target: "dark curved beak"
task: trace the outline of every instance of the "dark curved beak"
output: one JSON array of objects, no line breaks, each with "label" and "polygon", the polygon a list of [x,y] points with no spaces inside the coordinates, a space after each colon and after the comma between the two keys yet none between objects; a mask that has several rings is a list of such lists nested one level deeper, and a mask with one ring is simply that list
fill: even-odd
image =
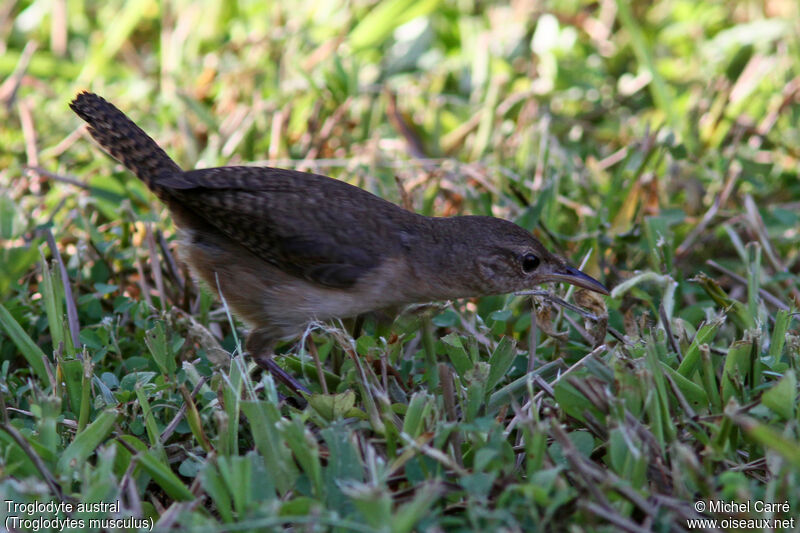
[{"label": "dark curved beak", "polygon": [[547,281],[565,282],[576,286],[607,295],[609,295],[609,291],[605,286],[595,279],[581,271],[568,265],[563,268],[561,272],[555,272],[549,273],[546,277]]}]

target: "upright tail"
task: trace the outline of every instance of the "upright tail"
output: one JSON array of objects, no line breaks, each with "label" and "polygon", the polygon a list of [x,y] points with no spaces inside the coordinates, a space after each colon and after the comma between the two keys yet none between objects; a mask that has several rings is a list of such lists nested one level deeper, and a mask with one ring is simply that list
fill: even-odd
[{"label": "upright tail", "polygon": [[70,104],[71,109],[89,124],[88,130],[92,136],[102,147],[131,171],[159,196],[162,196],[163,190],[158,184],[159,176],[173,175],[183,171],[149,136],[121,111],[98,95],[88,92],[81,92]]}]

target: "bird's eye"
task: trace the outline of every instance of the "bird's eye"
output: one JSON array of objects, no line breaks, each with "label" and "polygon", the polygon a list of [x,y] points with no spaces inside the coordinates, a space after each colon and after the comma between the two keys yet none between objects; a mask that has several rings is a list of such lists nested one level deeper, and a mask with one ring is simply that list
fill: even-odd
[{"label": "bird's eye", "polygon": [[539,258],[535,254],[528,253],[522,256],[522,268],[524,272],[529,273],[535,270],[539,266],[540,262]]}]

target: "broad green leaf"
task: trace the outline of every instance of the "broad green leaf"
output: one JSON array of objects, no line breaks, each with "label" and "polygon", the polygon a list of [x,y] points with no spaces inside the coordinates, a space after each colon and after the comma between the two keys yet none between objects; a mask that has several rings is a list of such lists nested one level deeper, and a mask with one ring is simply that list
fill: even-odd
[{"label": "broad green leaf", "polygon": [[57,467],[59,472],[64,472],[68,469],[73,469],[79,466],[93,454],[95,450],[112,432],[120,414],[116,409],[109,409],[100,413],[98,417],[81,432],[75,438],[64,451],[58,461]]}]

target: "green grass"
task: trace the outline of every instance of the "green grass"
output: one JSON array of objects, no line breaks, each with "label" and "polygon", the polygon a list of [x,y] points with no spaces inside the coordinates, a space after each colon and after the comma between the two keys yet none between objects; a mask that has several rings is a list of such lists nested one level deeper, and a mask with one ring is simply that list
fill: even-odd
[{"label": "green grass", "polygon": [[[543,5],[414,0],[335,2],[79,2],[11,2],[0,8],[0,477],[0,499],[16,503],[67,502],[76,508],[62,518],[147,517],[160,530],[457,531],[681,531],[691,518],[792,519],[800,512],[800,412],[797,408],[800,331],[800,17],[796,2],[566,2]],[[174,228],[168,214],[144,186],[90,142],[66,104],[80,89],[94,90],[127,112],[186,169],[250,162],[319,171],[430,215],[489,214],[513,220],[614,289],[602,300],[561,286],[547,288],[584,310],[583,314],[541,294],[443,303],[406,311],[390,327],[369,317],[358,331],[339,323],[315,326],[302,340],[282,345],[280,363],[314,392],[305,408],[283,398],[287,392],[236,350],[244,331],[213,296],[193,283],[175,257]],[[754,502],[787,503],[775,512],[697,512],[696,501]],[[120,503],[118,512],[76,506],[91,502]],[[26,515],[3,504],[0,517]],[[314,349],[325,374],[325,389],[314,362]],[[28,518],[56,516],[34,510]]]}]

